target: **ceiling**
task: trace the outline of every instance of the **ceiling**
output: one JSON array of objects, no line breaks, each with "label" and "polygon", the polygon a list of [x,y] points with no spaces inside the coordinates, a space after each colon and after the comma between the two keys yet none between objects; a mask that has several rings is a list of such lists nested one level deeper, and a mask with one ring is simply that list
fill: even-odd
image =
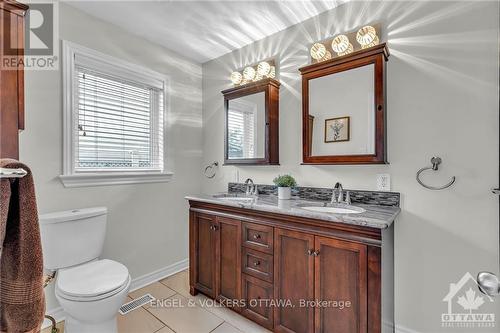
[{"label": "ceiling", "polygon": [[70,1],[69,4],[89,14],[118,26],[132,33],[175,51],[196,62],[203,63],[268,36],[346,2],[346,0],[298,1],[264,1],[259,1]]}]

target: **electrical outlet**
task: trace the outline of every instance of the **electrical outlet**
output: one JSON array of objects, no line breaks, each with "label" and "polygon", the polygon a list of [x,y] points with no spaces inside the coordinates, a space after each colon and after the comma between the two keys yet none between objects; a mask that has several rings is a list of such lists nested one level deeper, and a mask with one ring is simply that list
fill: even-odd
[{"label": "electrical outlet", "polygon": [[391,189],[391,184],[390,175],[388,174],[377,174],[377,190],[380,191],[390,191]]}]

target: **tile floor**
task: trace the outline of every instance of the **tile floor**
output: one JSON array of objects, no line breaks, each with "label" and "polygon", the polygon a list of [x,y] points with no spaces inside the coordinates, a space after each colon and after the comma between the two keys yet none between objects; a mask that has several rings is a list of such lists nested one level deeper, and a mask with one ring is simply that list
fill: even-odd
[{"label": "tile floor", "polygon": [[[188,270],[183,271],[130,293],[127,302],[146,293],[151,293],[157,300],[167,300],[164,307],[153,307],[148,304],[125,315],[118,315],[118,333],[241,333],[271,333],[269,331],[226,308],[216,307],[204,296],[200,294],[194,297],[189,294]],[[58,324],[61,333],[64,329],[64,321]],[[41,333],[50,333],[50,328],[46,328]],[[168,306],[167,302],[172,305],[183,305],[181,306]],[[188,302],[192,306],[187,306]]]}]

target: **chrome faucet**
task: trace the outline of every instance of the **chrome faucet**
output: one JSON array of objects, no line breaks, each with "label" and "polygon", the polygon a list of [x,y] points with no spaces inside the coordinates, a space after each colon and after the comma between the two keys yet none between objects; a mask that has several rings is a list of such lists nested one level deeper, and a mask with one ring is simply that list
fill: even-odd
[{"label": "chrome faucet", "polygon": [[[337,182],[334,187],[333,190],[331,199],[331,203],[344,203],[349,205],[351,204],[350,193],[349,191],[346,192],[345,201],[344,198],[343,187],[341,183]],[[336,197],[337,192],[338,190],[338,194]]]},{"label": "chrome faucet", "polygon": [[249,195],[258,195],[258,191],[257,186],[256,186],[251,178],[248,178],[245,182],[246,188],[246,192],[244,193],[248,196]]}]

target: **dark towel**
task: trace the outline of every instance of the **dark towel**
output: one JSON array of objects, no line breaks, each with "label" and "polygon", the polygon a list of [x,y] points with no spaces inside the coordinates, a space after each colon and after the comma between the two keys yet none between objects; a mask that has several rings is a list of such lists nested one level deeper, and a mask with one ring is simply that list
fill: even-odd
[{"label": "dark towel", "polygon": [[45,310],[45,298],[43,288],[43,261],[34,185],[31,173],[28,167],[13,159],[0,159],[0,167],[7,168],[23,168],[29,173],[22,178],[1,178],[0,184],[0,332],[39,332],[43,321]]}]

